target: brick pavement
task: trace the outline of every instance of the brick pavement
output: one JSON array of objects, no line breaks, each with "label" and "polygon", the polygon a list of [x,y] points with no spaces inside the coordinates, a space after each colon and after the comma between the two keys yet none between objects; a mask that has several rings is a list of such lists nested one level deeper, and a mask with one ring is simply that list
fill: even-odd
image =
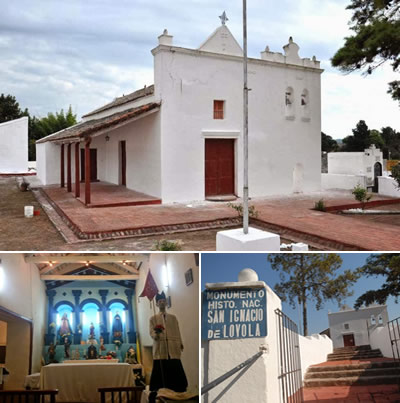
[{"label": "brick pavement", "polygon": [[[381,251],[400,250],[400,227],[389,223],[358,220],[352,217],[312,210],[315,201],[323,197],[327,206],[346,204],[353,204],[354,200],[350,192],[321,192],[308,195],[264,198],[251,200],[250,204],[254,204],[259,213],[256,223],[276,231],[282,235],[286,232],[296,235],[298,239],[313,240],[315,244],[328,245],[323,249],[340,250],[377,250]],[[124,236],[140,234],[147,234],[161,232],[188,231],[194,224],[196,229],[235,225],[236,212],[225,203],[211,202],[203,202],[190,205],[180,204],[173,204],[138,206],[108,207],[92,209],[86,208],[70,194],[59,188],[47,188],[46,192],[61,213],[67,217],[81,234],[119,234]],[[384,200],[386,198],[375,196],[373,200]]]}]

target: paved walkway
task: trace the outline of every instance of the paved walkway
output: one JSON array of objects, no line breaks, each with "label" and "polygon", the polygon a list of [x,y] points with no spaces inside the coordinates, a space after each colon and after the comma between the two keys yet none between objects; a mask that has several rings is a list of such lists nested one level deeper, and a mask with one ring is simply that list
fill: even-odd
[{"label": "paved walkway", "polygon": [[327,387],[305,388],[304,391],[304,402],[345,403],[373,402],[377,403],[386,402],[400,402],[400,393],[398,385],[372,385],[368,386],[337,386]]},{"label": "paved walkway", "polygon": [[[254,204],[259,214],[258,219],[253,223],[284,235],[290,235],[289,239],[297,238],[326,250],[366,250],[389,251],[400,250],[400,227],[389,223],[358,220],[354,217],[316,211],[312,209],[316,200],[323,198],[326,206],[349,204],[354,204],[353,196],[348,192],[315,193],[305,196],[274,197],[252,200],[249,204]],[[84,207],[73,195],[54,188],[46,191],[60,214],[68,218],[75,232],[79,233],[81,238],[85,238],[88,234],[92,237],[124,236],[162,232],[185,231],[196,228],[215,228],[219,225],[222,227],[237,224],[237,213],[225,203],[205,202],[190,204],[173,204],[138,206],[106,207],[93,209]],[[389,200],[382,197],[375,196],[373,200]]]}]

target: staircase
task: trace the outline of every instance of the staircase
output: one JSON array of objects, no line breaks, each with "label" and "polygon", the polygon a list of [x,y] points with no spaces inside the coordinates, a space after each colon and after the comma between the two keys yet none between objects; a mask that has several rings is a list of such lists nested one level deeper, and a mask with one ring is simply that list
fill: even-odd
[{"label": "staircase", "polygon": [[[399,363],[389,359],[376,360],[368,361],[373,358],[383,358],[379,349],[373,351],[369,345],[367,346],[347,347],[335,349],[333,353],[328,355],[328,363],[325,365],[309,367],[305,376],[304,385],[306,388],[326,386],[374,385],[393,384],[400,382],[400,370]],[[342,361],[349,360],[349,363],[341,363],[335,364],[334,361]],[[358,360],[364,360],[359,363]]]}]

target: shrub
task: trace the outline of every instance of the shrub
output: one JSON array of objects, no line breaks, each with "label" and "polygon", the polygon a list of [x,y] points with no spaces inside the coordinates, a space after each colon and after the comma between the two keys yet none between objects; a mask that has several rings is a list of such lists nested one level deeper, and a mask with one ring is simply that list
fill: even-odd
[{"label": "shrub", "polygon": [[314,209],[318,211],[325,211],[326,209],[325,204],[323,199],[319,199],[321,200],[316,201],[314,205]]},{"label": "shrub", "polygon": [[398,189],[400,189],[400,164],[396,165],[397,166],[392,167],[391,172],[391,176],[396,180]]},{"label": "shrub", "polygon": [[372,198],[372,194],[368,194],[367,189],[363,188],[359,183],[352,191],[353,196],[354,194],[355,199],[361,203],[362,203],[362,209],[364,209],[367,202]]},{"label": "shrub", "polygon": [[[239,217],[242,217],[243,215],[243,204],[238,204],[228,203],[228,207],[230,207],[237,211]],[[257,218],[259,214],[254,205],[249,205],[248,209],[249,213],[249,217]]]},{"label": "shrub", "polygon": [[180,241],[172,241],[164,239],[163,239],[156,242],[153,247],[153,250],[164,251],[180,251],[182,250],[182,246]]}]

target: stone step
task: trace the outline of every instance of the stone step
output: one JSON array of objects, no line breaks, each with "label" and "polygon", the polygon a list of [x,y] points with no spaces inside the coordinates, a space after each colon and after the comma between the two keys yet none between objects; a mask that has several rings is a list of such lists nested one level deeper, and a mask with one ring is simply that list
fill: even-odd
[{"label": "stone step", "polygon": [[334,349],[334,352],[339,351],[355,351],[353,350],[367,351],[371,350],[371,346],[369,345],[364,345],[360,346],[352,346],[337,348]]},{"label": "stone step", "polygon": [[328,367],[325,367],[326,371],[312,372],[307,372],[305,378],[307,380],[311,379],[326,378],[337,378],[358,377],[365,376],[369,377],[382,376],[399,375],[399,367],[393,366],[394,367],[378,368],[358,368],[342,370],[333,370]]},{"label": "stone step", "polygon": [[364,355],[360,355],[344,356],[340,356],[328,357],[328,361],[333,361],[352,360],[366,360],[376,358],[382,358],[382,355],[381,355],[375,354],[377,355],[367,355],[369,356]]},{"label": "stone step", "polygon": [[308,368],[307,373],[315,372],[336,371],[342,371],[358,369],[386,368],[397,368],[400,374],[400,364],[394,361],[382,361],[380,362],[365,362],[350,364],[329,365],[321,366],[313,366]]},{"label": "stone step", "polygon": [[341,358],[345,359],[350,357],[361,358],[367,358],[382,357],[382,352],[378,349],[376,350],[372,350],[368,352],[364,352],[340,353],[334,353],[328,354],[328,360]]},{"label": "stone step", "polygon": [[394,384],[400,382],[400,373],[395,375],[373,376],[350,377],[336,378],[319,378],[309,379],[304,381],[304,386],[307,387],[340,386],[365,385],[375,385]]}]

